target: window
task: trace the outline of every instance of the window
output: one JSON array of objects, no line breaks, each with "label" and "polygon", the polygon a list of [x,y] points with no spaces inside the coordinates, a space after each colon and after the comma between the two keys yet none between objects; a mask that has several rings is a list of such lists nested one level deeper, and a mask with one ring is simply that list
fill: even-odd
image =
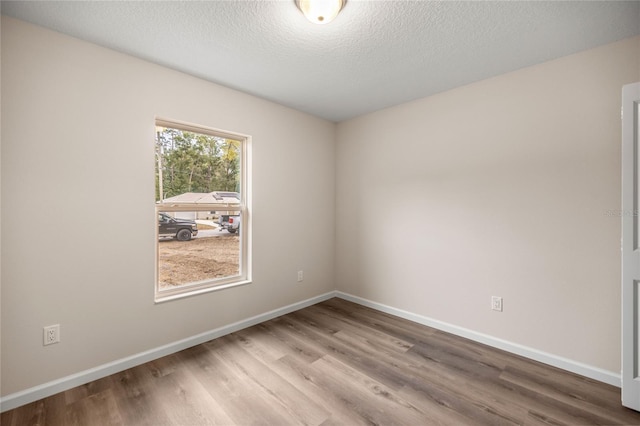
[{"label": "window", "polygon": [[250,213],[248,209],[248,137],[188,124],[157,119],[156,123],[155,200],[157,223],[156,247],[157,251],[155,300],[162,301],[242,284],[250,282]]}]

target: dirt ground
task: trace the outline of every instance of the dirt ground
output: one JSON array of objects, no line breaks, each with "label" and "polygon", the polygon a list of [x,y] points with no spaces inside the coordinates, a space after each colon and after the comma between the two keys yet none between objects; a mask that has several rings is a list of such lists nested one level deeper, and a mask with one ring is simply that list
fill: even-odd
[{"label": "dirt ground", "polygon": [[239,235],[226,234],[220,236],[207,238],[196,238],[190,241],[179,241],[172,239],[163,239],[159,241],[159,275],[160,287],[164,288],[209,279],[237,275],[239,271]]}]

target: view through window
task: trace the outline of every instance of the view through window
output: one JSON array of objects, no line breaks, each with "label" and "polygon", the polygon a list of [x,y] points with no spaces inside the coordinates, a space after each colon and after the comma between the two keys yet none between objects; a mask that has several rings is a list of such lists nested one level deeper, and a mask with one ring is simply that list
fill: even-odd
[{"label": "view through window", "polygon": [[190,125],[156,120],[156,165],[155,169],[157,228],[157,271],[156,300],[218,287],[242,283],[248,280],[247,226],[242,220],[248,218],[246,203],[246,150],[247,142],[245,137]]}]

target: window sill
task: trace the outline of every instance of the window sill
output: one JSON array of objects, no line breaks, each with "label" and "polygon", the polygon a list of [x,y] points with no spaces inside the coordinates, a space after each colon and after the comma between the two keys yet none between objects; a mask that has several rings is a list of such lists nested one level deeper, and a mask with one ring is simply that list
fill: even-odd
[{"label": "window sill", "polygon": [[213,292],[235,287],[251,284],[253,282],[250,280],[243,280],[230,283],[207,287],[190,290],[191,291],[186,290],[180,293],[168,295],[156,294],[154,302],[158,304],[194,296],[206,293]]}]

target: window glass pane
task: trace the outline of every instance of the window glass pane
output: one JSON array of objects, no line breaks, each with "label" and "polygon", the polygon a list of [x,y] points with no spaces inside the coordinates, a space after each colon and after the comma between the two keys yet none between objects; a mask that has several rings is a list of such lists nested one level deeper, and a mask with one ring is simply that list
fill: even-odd
[{"label": "window glass pane", "polygon": [[240,179],[241,153],[241,141],[166,127],[158,127],[156,143],[156,201],[162,201],[180,196],[182,200],[188,200],[188,193],[204,194],[214,192],[222,193],[229,192],[241,193]]},{"label": "window glass pane", "polygon": [[185,290],[185,292],[204,287],[233,283],[247,278],[243,270],[243,248],[242,213],[245,209],[242,190],[243,141],[220,136],[205,130],[201,133],[189,127],[189,131],[177,127],[156,127],[156,152],[155,189],[158,234],[157,249],[157,283],[156,294]]},{"label": "window glass pane", "polygon": [[240,216],[238,211],[224,211],[225,215],[219,214],[213,214],[209,211],[172,212],[158,211],[158,285],[160,290],[166,290],[180,286],[223,278],[236,277],[240,275],[240,243],[239,230]]}]

